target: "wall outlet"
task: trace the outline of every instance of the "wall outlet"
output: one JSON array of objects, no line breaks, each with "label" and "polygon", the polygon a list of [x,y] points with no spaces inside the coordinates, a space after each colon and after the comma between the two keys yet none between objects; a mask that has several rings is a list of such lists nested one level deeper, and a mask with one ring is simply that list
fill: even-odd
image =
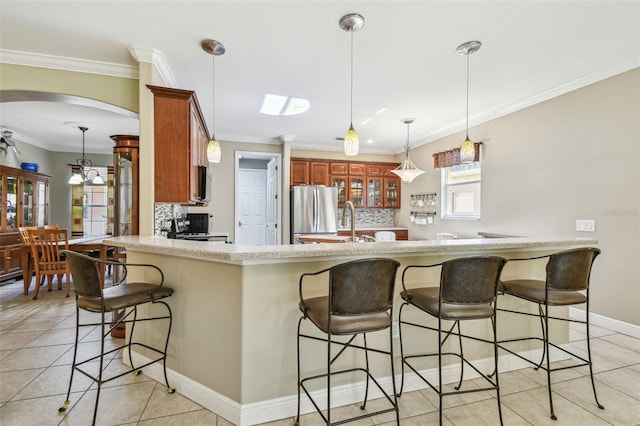
[{"label": "wall outlet", "polygon": [[595,232],[595,220],[576,220],[576,231],[583,232]]},{"label": "wall outlet", "polygon": [[399,338],[399,325],[398,321],[393,321],[392,324],[392,337],[395,338]]}]

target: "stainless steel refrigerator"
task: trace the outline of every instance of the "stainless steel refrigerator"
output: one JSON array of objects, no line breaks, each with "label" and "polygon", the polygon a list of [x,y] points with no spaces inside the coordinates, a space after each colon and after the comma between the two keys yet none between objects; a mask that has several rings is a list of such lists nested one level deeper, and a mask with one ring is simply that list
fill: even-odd
[{"label": "stainless steel refrigerator", "polygon": [[311,235],[316,234],[333,235],[337,235],[337,188],[318,185],[309,185],[305,186],[294,186],[290,188],[291,196],[291,243],[298,243],[297,238],[300,235]]}]

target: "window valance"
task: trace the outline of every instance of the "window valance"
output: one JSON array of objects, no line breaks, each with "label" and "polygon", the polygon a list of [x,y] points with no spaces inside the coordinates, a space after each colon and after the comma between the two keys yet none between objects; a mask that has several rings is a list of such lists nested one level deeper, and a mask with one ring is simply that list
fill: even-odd
[{"label": "window valance", "polygon": [[[434,169],[450,167],[461,164],[460,157],[460,148],[459,147],[449,150],[445,151],[436,153],[433,154],[434,164]],[[475,153],[473,161],[480,161],[480,150],[481,142],[475,142],[474,145]]]}]

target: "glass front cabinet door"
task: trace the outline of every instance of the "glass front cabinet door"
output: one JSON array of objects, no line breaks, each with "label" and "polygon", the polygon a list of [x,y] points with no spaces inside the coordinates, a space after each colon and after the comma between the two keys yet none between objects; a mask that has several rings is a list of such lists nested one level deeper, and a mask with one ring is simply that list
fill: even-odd
[{"label": "glass front cabinet door", "polygon": [[349,199],[353,202],[354,207],[358,208],[365,207],[364,188],[365,190],[365,179],[358,177],[349,177]]},{"label": "glass front cabinet door", "polygon": [[347,200],[347,192],[346,190],[348,179],[346,176],[331,176],[330,185],[337,188],[337,194],[338,208],[342,208]]},{"label": "glass front cabinet door", "polygon": [[400,182],[399,178],[384,178],[384,208],[400,208]]},{"label": "glass front cabinet door", "polygon": [[367,178],[367,208],[378,208],[383,206],[382,178]]}]

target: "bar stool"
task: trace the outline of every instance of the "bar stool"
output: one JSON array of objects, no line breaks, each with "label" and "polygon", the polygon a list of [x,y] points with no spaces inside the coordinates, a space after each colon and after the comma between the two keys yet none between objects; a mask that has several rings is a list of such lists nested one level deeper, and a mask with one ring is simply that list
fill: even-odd
[{"label": "bar stool", "polygon": [[[299,425],[300,413],[300,395],[302,389],[327,425],[344,423],[388,412],[395,412],[396,424],[399,424],[399,415],[395,389],[392,336],[392,308],[396,274],[399,264],[395,259],[376,258],[351,261],[315,272],[302,274],[299,283],[299,308],[303,314],[298,323],[297,340],[298,399],[297,415],[294,424]],[[386,398],[392,407],[372,413],[368,413],[334,423],[331,422],[331,376],[359,371],[366,373],[366,381],[364,399],[360,409],[365,410],[369,388],[369,379],[373,382]],[[300,349],[301,337],[326,343],[326,373],[301,378]],[[393,390],[392,397],[387,393],[369,371],[369,352],[389,355]],[[365,360],[365,368],[350,368],[332,371],[332,365],[348,348],[364,350]],[[328,296],[305,298],[303,290],[303,282],[306,277],[316,276],[322,274],[328,274]],[[306,381],[326,378],[327,399],[326,416],[305,386]],[[366,333],[388,330],[389,350],[370,348],[367,345]],[[310,320],[312,324],[326,335],[322,337],[302,333],[301,328],[304,320]],[[332,357],[332,345],[342,346]],[[363,345],[354,342],[358,335],[362,335]],[[335,337],[346,337],[339,341]]]},{"label": "bar stool", "polygon": [[[408,265],[402,273],[402,286],[401,297],[404,301],[400,308],[399,317],[399,331],[402,368],[400,396],[404,385],[405,365],[410,369],[439,395],[439,421],[442,425],[443,397],[457,394],[493,390],[497,392],[498,410],[501,425],[502,419],[499,385],[497,369],[498,363],[495,320],[497,287],[501,271],[506,262],[505,258],[494,256],[471,256],[449,260],[441,263],[426,265]],[[463,356],[462,337],[469,339],[492,344],[494,357],[495,381],[481,372]],[[404,354],[403,326],[408,326],[436,331],[438,339],[438,351],[433,353],[424,353],[408,355]],[[440,287],[430,287],[406,288],[407,272],[416,269],[431,268],[441,266]],[[445,392],[442,388],[443,383],[442,376],[443,356],[456,356],[460,361],[460,379],[455,391]],[[494,338],[490,340],[461,334],[460,321],[490,319]],[[434,385],[414,366],[410,359],[438,356],[438,384]],[[410,306],[414,307],[438,319],[437,328],[405,320],[405,308]],[[465,363],[489,383],[488,387],[461,390]],[[457,336],[460,352],[443,352],[443,345],[450,336]],[[444,321],[452,322],[448,330],[443,330]]]},{"label": "bar stool", "polygon": [[[498,342],[501,349],[505,350],[534,365],[536,370],[540,368],[546,370],[550,411],[552,420],[558,419],[554,412],[551,385],[551,372],[564,369],[580,367],[588,365],[596,404],[601,409],[605,409],[598,401],[595,386],[591,357],[589,333],[589,285],[591,269],[594,261],[601,251],[596,248],[579,248],[559,252],[550,255],[510,260],[508,261],[527,261],[548,258],[545,280],[519,279],[499,282],[499,292],[538,304],[538,314],[502,309],[498,310],[523,315],[540,317],[542,332],[542,337],[528,337],[502,340]],[[587,340],[587,360],[549,341],[549,319],[585,324]],[[504,343],[527,340],[538,340],[543,342],[543,353],[540,362],[535,362],[505,347]],[[578,304],[586,304],[586,320],[568,319],[549,315],[549,306],[568,306]],[[581,361],[581,363],[575,365],[551,368],[549,353],[550,345]]]},{"label": "bar stool", "polygon": [[[172,313],[170,308],[162,299],[173,295],[173,289],[163,285],[165,277],[159,267],[148,264],[126,264],[113,260],[98,259],[72,251],[63,250],[70,268],[76,296],[76,334],[72,367],[68,391],[65,402],[58,412],[64,412],[70,403],[70,396],[74,374],[76,370],[97,383],[97,392],[92,423],[95,425],[101,388],[103,384],[132,372],[137,376],[143,368],[156,362],[162,361],[165,381],[168,393],[175,393],[174,389],[169,386],[166,369],[167,350],[172,323]],[[133,341],[136,321],[150,321],[153,320],[168,320],[167,333],[163,348],[159,349],[145,344]],[[101,325],[101,354],[77,363],[78,338],[80,327]],[[103,375],[104,371],[104,357],[109,354],[127,348],[131,367],[128,371],[105,379]],[[99,272],[99,263],[119,265],[124,271],[121,281],[108,288],[102,288]],[[105,352],[105,339],[121,322],[130,324],[129,342]],[[126,283],[127,268],[138,267],[158,272],[160,283],[156,284],[145,282]],[[164,305],[169,312],[165,315],[138,319],[137,306],[149,303]],[[152,357],[157,354],[156,358],[140,366],[134,366],[131,350],[133,346],[149,349],[148,357]],[[100,322],[80,323],[80,309],[90,312],[102,314]],[[83,369],[84,364],[99,359],[99,369],[96,376]],[[110,312],[127,309],[127,314],[114,323],[105,315]]]}]

